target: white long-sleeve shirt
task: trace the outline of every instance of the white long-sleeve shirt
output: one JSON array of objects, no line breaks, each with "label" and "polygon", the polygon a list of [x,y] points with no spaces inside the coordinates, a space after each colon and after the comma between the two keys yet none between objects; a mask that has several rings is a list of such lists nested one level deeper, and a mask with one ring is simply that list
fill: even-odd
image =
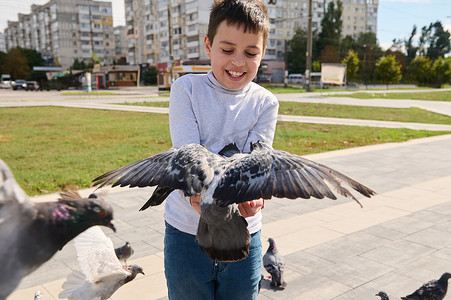
[{"label": "white long-sleeve shirt", "polygon": [[[203,144],[212,152],[217,153],[225,146],[234,142],[242,152],[250,152],[250,142],[263,141],[272,145],[276,126],[278,107],[278,102],[276,97],[266,89],[252,82],[238,90],[230,90],[223,87],[215,78],[211,70],[208,74],[199,75],[191,74],[182,76],[172,84],[169,109],[169,117],[170,131],[173,147],[176,147],[191,143]],[[164,218],[169,224],[183,232],[195,235],[197,231],[199,215],[185,200],[177,190],[168,196],[165,202],[165,211]],[[248,223],[248,229],[251,234],[261,229],[261,211],[254,216],[246,219]]]}]

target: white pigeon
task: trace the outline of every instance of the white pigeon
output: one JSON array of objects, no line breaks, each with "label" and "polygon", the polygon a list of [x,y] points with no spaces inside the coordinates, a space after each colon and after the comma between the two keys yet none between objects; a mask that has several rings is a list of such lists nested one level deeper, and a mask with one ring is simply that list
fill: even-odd
[{"label": "white pigeon", "polygon": [[62,299],[67,298],[77,300],[97,300],[110,298],[120,287],[134,279],[138,273],[145,274],[139,265],[133,265],[125,266],[120,263],[115,253],[112,241],[103,232],[99,226],[93,226],[74,239],[74,242],[81,271],[74,271],[68,276],[66,281],[62,286],[64,290],[58,296]]},{"label": "white pigeon", "polygon": [[[110,184],[114,186],[144,187],[158,185],[161,190],[180,189],[187,196],[200,195],[201,214],[196,237],[199,247],[214,260],[225,261],[236,261],[245,258],[249,252],[250,238],[246,220],[240,215],[237,204],[260,198],[269,199],[273,196],[293,199],[314,197],[321,199],[325,197],[336,199],[335,192],[359,202],[343,184],[343,183],[367,197],[371,197],[375,192],[345,175],[326,166],[287,152],[273,149],[264,142],[251,143],[251,153],[245,154],[232,151],[232,157],[224,157],[210,151],[201,145],[189,144],[167,150],[99,176],[92,181],[100,187]],[[155,201],[149,200],[143,208],[159,204],[164,200],[164,196]]]}]

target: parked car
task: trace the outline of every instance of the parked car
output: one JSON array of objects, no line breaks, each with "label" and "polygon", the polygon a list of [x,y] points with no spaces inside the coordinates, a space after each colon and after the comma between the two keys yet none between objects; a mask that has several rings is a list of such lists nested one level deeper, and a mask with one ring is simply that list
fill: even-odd
[{"label": "parked car", "polygon": [[17,90],[20,89],[25,90],[27,85],[25,80],[19,79],[18,80],[12,81],[11,82],[11,86],[13,90]]},{"label": "parked car", "polygon": [[26,87],[25,89],[26,91],[33,90],[38,90],[39,88],[39,84],[35,81],[27,81],[26,83]]},{"label": "parked car", "polygon": [[11,88],[11,82],[10,80],[6,80],[1,82],[0,83],[0,88],[7,89]]}]

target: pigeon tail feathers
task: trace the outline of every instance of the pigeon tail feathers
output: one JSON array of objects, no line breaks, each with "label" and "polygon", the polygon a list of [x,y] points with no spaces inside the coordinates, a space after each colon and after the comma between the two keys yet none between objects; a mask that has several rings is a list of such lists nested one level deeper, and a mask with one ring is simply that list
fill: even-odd
[{"label": "pigeon tail feathers", "polygon": [[[237,205],[232,205],[224,208],[214,205],[203,204],[201,207],[202,213],[199,222],[197,234],[196,238],[199,246],[211,259],[221,261],[237,261],[246,258],[249,252],[250,242],[250,235],[247,229],[247,221],[240,215]],[[218,216],[227,215],[227,217],[219,222],[213,222],[208,219],[214,218],[217,221]],[[224,211],[229,210],[227,213],[217,211],[219,210]]]}]

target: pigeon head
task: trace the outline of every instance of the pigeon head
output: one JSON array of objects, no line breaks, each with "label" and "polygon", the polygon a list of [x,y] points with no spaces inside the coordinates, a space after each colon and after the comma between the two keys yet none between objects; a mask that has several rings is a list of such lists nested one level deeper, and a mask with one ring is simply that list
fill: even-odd
[{"label": "pigeon head", "polygon": [[61,200],[51,203],[36,203],[40,205],[45,212],[42,213],[41,218],[46,220],[49,224],[52,238],[58,245],[60,250],[68,242],[76,236],[90,227],[95,225],[99,225],[108,227],[115,231],[117,231],[112,223],[113,216],[112,207],[102,199],[88,198],[82,198],[84,199],[70,200]]},{"label": "pigeon head", "polygon": [[275,242],[273,238],[268,238],[269,246],[268,251],[270,251],[274,253],[275,252],[277,252],[277,250]]},{"label": "pigeon head", "polygon": [[258,141],[254,143],[252,141],[250,144],[250,148],[251,152],[255,150],[259,150],[263,148],[265,145],[265,143],[260,141]]},{"label": "pigeon head", "polygon": [[129,282],[133,280],[134,280],[137,275],[138,274],[140,273],[144,275],[146,274],[143,271],[142,267],[139,266],[135,264],[134,264],[126,267],[130,274],[125,280],[124,284]]},{"label": "pigeon head", "polygon": [[381,300],[389,300],[389,298],[387,294],[385,292],[381,291],[374,296],[380,296],[381,298]]},{"label": "pigeon head", "polygon": [[445,274],[444,272],[438,281],[441,286],[446,287],[448,286],[448,279],[450,279],[451,277],[451,273],[445,272]]}]

